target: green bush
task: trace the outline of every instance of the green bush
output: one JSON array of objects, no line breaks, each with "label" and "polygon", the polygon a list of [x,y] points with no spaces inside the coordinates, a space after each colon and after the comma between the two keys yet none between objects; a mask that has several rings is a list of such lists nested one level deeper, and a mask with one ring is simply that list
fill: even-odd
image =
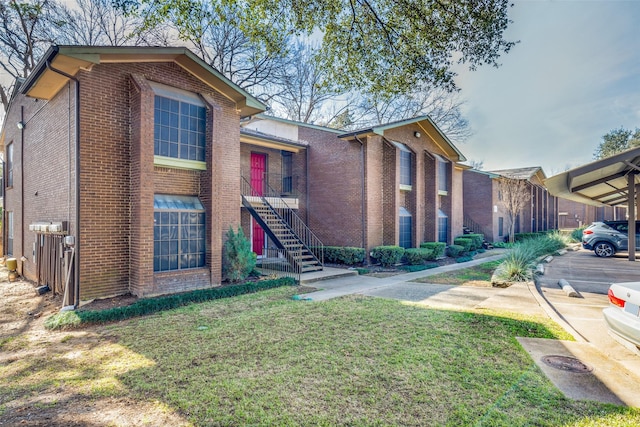
[{"label": "green bush", "polygon": [[431,249],[432,251],[432,256],[429,260],[436,260],[444,256],[446,248],[446,243],[442,242],[424,242],[420,244],[420,248]]},{"label": "green bush", "polygon": [[468,252],[472,250],[473,244],[473,239],[471,239],[463,237],[458,237],[454,239],[454,245],[462,246],[464,248],[464,252]]},{"label": "green bush", "polygon": [[102,310],[81,310],[61,312],[49,317],[45,322],[45,327],[49,329],[65,329],[78,327],[84,324],[118,321],[138,316],[146,315],[161,311],[175,308],[189,304],[236,296],[287,285],[296,285],[294,278],[279,278],[279,279],[259,281],[230,286],[212,288],[154,298],[141,299],[131,305]]},{"label": "green bush", "polygon": [[473,257],[471,256],[462,256],[457,258],[454,260],[458,263],[460,263],[467,262],[473,260]]},{"label": "green bush", "polygon": [[331,246],[324,246],[324,261],[330,263],[349,265],[355,265],[362,264],[365,260],[366,252],[364,248]]},{"label": "green bush", "polygon": [[358,275],[365,275],[371,272],[370,271],[370,270],[366,268],[356,268],[356,270],[358,273]]},{"label": "green bush", "polygon": [[223,276],[232,282],[236,282],[244,280],[249,276],[256,266],[256,254],[251,251],[251,244],[245,236],[241,227],[238,227],[237,233],[234,233],[233,228],[230,227],[226,234],[226,241],[223,248]]},{"label": "green bush", "polygon": [[401,247],[397,246],[380,246],[372,249],[372,257],[376,259],[382,266],[389,267],[399,263],[404,255],[405,249]]},{"label": "green bush", "polygon": [[425,261],[433,259],[433,250],[425,248],[409,248],[405,250],[404,257],[408,264],[415,265],[424,264]]},{"label": "green bush", "polygon": [[493,245],[494,248],[509,248],[513,247],[514,243],[504,242],[494,242]]},{"label": "green bush", "polygon": [[465,249],[464,247],[459,245],[454,244],[447,247],[447,254],[449,257],[456,258],[460,256],[464,251],[465,253]]},{"label": "green bush", "polygon": [[429,269],[438,267],[438,264],[432,263],[428,264],[416,265],[408,265],[400,267],[400,269],[408,272],[412,272],[421,271]]},{"label": "green bush", "polygon": [[535,238],[529,238],[515,244],[507,254],[504,260],[496,270],[495,273],[497,277],[503,280],[514,281],[524,281],[532,279],[532,272],[538,259],[544,255],[550,254],[566,246],[570,237],[557,232],[549,232],[551,233],[537,234]]},{"label": "green bush", "polygon": [[471,233],[463,235],[458,237],[473,239],[473,247],[475,247],[471,250],[477,250],[482,248],[485,239],[484,238],[484,234],[475,233]]},{"label": "green bush", "polygon": [[586,226],[575,229],[575,230],[572,231],[570,235],[573,241],[577,242],[581,242],[582,240],[582,234]]}]

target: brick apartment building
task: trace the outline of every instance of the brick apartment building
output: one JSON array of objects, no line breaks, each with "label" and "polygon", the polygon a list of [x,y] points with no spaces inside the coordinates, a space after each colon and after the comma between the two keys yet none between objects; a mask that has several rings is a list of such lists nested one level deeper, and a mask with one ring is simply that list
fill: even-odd
[{"label": "brick apartment building", "polygon": [[301,216],[312,230],[325,245],[362,247],[368,249],[382,245],[397,245],[405,247],[417,247],[423,241],[440,241],[450,243],[453,237],[463,233],[462,172],[466,167],[457,163],[466,159],[428,117],[420,117],[347,133],[308,124],[262,116],[243,126],[243,135],[249,131],[263,135],[277,135],[282,139],[297,141],[304,155],[299,155],[294,164],[306,164],[306,177],[303,166],[299,168],[293,178],[301,195],[295,202]]},{"label": "brick apartment building", "polygon": [[588,205],[571,200],[558,198],[558,228],[564,230],[571,230],[588,225],[595,221],[618,220],[627,220],[627,209],[623,206],[596,206]]},{"label": "brick apartment building", "polygon": [[541,167],[530,167],[528,168],[506,169],[487,172],[470,169],[464,171],[464,199],[465,225],[474,231],[484,233],[486,241],[501,242],[508,238],[509,228],[508,216],[500,200],[498,179],[503,178],[525,181],[529,194],[529,199],[526,206],[516,219],[515,226],[515,233],[524,233],[550,230],[558,227],[558,199],[550,194],[544,186],[545,174]]},{"label": "brick apartment building", "polygon": [[[0,137],[6,160],[6,187],[4,227],[5,255],[17,258],[19,274],[34,281],[53,274],[58,287],[66,279],[60,259],[73,264],[72,284],[64,304],[130,292],[141,297],[219,285],[222,279],[221,258],[224,232],[240,223],[240,181],[238,175],[241,160],[240,119],[263,111],[266,107],[184,48],[163,48],[52,46],[48,51],[25,82],[20,82],[11,102]],[[62,238],[73,235],[73,254],[63,249]]]}]

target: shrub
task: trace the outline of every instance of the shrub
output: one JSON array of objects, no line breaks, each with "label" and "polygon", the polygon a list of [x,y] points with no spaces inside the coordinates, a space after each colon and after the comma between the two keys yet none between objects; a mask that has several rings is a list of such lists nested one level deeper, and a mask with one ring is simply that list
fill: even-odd
[{"label": "shrub", "polygon": [[513,247],[514,243],[504,242],[494,242],[493,245],[494,248],[509,248]]},{"label": "shrub", "polygon": [[370,271],[370,270],[366,268],[356,268],[356,272],[357,271],[359,275],[365,275],[371,272]]},{"label": "shrub", "polygon": [[473,260],[473,257],[471,256],[462,256],[457,258],[454,260],[458,263],[467,262]]},{"label": "shrub", "polygon": [[470,250],[474,250],[481,249],[483,246],[484,240],[484,234],[474,233],[471,233],[463,235],[458,237],[473,239],[473,248]]},{"label": "shrub", "polygon": [[447,247],[447,254],[449,257],[456,258],[460,256],[464,251],[465,253],[465,248],[462,246],[454,244]]},{"label": "shrub", "polygon": [[549,233],[540,234],[535,238],[529,238],[515,244],[506,256],[503,262],[495,271],[496,276],[500,279],[510,281],[524,281],[532,279],[532,272],[538,258],[544,255],[552,253],[566,246],[568,242],[569,237],[557,232],[551,232]]},{"label": "shrub", "polygon": [[570,235],[573,241],[577,242],[581,242],[582,240],[582,234],[586,226],[585,227],[581,227],[576,229],[572,231]]},{"label": "shrub", "polygon": [[241,227],[238,227],[237,233],[234,233],[233,228],[230,227],[226,234],[226,241],[223,248],[223,276],[233,282],[241,281],[246,279],[254,269],[256,265],[256,254],[251,251],[251,245],[249,241],[245,236]]},{"label": "shrub", "polygon": [[428,260],[432,260],[433,252],[431,249],[423,248],[410,248],[405,250],[404,256],[407,262],[412,265],[424,264],[424,262]]},{"label": "shrub", "polygon": [[161,297],[141,299],[131,305],[111,308],[104,310],[81,310],[62,312],[53,315],[45,320],[45,327],[49,329],[62,329],[78,327],[84,324],[111,322],[154,313],[159,311],[171,309],[193,303],[236,296],[287,285],[296,285],[294,278],[280,278],[280,279],[257,281],[231,286],[203,289],[179,294],[175,294]]},{"label": "shrub", "polygon": [[420,244],[420,248],[431,249],[433,254],[429,260],[435,260],[444,256],[445,255],[446,245],[444,242],[424,242]]},{"label": "shrub", "polygon": [[468,252],[472,250],[473,243],[473,239],[466,238],[462,237],[458,237],[454,239],[454,245],[462,246],[464,248],[464,252]]},{"label": "shrub", "polygon": [[392,266],[400,262],[405,251],[405,249],[401,247],[397,246],[380,246],[372,249],[371,256],[377,260],[381,265],[387,267]]},{"label": "shrub", "polygon": [[338,264],[351,265],[355,265],[362,264],[365,260],[366,252],[364,248],[332,246],[324,246],[324,258],[325,262]]},{"label": "shrub", "polygon": [[408,272],[412,272],[421,271],[429,269],[438,267],[438,264],[432,263],[428,264],[416,265],[410,265],[402,266],[400,269]]}]

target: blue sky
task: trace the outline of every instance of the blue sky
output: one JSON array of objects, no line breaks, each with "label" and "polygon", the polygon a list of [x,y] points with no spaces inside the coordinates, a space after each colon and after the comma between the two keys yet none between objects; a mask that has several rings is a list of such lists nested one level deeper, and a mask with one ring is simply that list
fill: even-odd
[{"label": "blue sky", "polygon": [[634,129],[640,125],[640,0],[621,1],[532,1],[516,0],[509,13],[513,21],[506,33],[507,40],[521,40],[510,53],[500,58],[501,68],[483,67],[475,71],[461,70],[456,81],[466,102],[463,109],[475,134],[458,147],[469,160],[483,161],[485,170],[534,166],[542,166],[547,176],[593,161],[594,152],[603,135],[620,127]]}]

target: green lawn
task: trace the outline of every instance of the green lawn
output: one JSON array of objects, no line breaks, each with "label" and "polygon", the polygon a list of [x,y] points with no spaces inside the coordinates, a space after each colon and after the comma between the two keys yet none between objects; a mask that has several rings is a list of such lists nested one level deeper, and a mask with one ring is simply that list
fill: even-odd
[{"label": "green lawn", "polygon": [[498,260],[484,263],[471,267],[440,274],[428,276],[423,278],[412,280],[412,282],[429,283],[459,285],[463,285],[472,282],[475,284],[482,282],[491,287],[490,280],[495,268],[503,261]]},{"label": "green lawn", "polygon": [[[516,341],[515,336],[553,338],[567,336],[550,320],[513,318],[505,313],[495,315],[426,309],[389,300],[355,296],[320,303],[290,300],[297,289],[286,287],[225,300],[215,300],[83,332],[60,333],[36,358],[18,358],[7,364],[0,364],[0,404],[10,399],[73,388],[77,396],[94,400],[105,397],[159,406],[198,426],[225,425],[316,425],[559,426],[640,426],[640,411],[611,405],[568,400],[550,383]],[[18,339],[5,343],[1,351],[37,349],[44,345]]]}]

